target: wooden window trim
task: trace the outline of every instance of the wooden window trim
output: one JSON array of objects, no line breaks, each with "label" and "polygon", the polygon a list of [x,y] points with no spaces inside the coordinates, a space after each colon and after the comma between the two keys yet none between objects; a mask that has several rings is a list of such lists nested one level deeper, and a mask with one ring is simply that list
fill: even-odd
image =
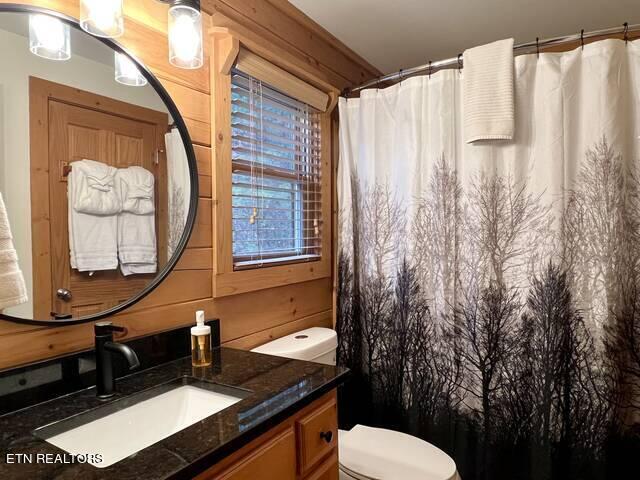
[{"label": "wooden window trim", "polygon": [[[252,45],[226,29],[215,28],[210,32],[212,43],[211,93],[212,129],[214,139],[212,189],[213,203],[212,215],[213,233],[213,263],[214,267],[213,284],[213,297],[221,297],[330,277],[332,273],[332,258],[331,168],[334,133],[332,127],[331,113],[337,102],[339,92],[319,79],[310,82],[311,72],[301,78],[327,93],[330,100],[327,110],[320,114],[321,142],[321,187],[324,194],[321,200],[321,221],[323,225],[321,233],[321,257],[317,260],[308,260],[294,263],[280,262],[268,267],[235,270],[232,249],[232,180],[231,131],[231,68],[241,48],[252,50]],[[293,75],[297,73],[295,69],[288,69],[282,60],[286,55],[275,46],[265,50],[263,42],[256,53]]]}]

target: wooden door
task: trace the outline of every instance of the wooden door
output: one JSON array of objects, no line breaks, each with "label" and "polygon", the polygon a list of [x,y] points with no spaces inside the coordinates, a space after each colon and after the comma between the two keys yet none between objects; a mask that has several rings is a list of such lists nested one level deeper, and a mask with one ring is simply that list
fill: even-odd
[{"label": "wooden door", "polygon": [[[166,238],[160,233],[165,230],[159,217],[167,210],[159,207],[165,200],[166,168],[164,160],[164,134],[167,130],[167,115],[137,107],[110,99],[108,106],[104,109],[104,97],[81,91],[81,102],[48,97],[47,113],[48,119],[48,156],[49,245],[45,247],[49,252],[50,288],[50,292],[36,292],[34,283],[34,297],[38,296],[50,298],[49,311],[35,311],[37,318],[46,318],[55,313],[59,315],[71,315],[75,318],[95,313],[118,305],[142,289],[155,275],[137,275],[123,276],[119,269],[109,271],[81,272],[71,268],[69,255],[67,177],[68,166],[75,161],[85,159],[95,160],[117,168],[125,168],[129,166],[140,166],[155,174],[156,228],[159,260],[162,256],[160,250],[166,247]],[[56,292],[62,288],[71,292],[71,299],[60,299]],[[34,275],[39,266],[34,257]],[[70,88],[66,93],[71,94],[80,92]],[[36,306],[44,306],[45,302],[34,302]],[[48,200],[41,195],[40,201]],[[65,89],[70,87],[56,86]]]}]

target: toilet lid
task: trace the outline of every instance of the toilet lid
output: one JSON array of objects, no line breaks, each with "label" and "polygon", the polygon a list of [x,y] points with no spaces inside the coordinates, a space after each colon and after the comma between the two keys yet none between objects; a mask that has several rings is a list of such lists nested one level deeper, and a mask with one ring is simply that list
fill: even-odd
[{"label": "toilet lid", "polygon": [[311,328],[294,333],[277,339],[251,350],[254,352],[302,360],[312,360],[337,348],[337,335],[335,331],[329,328],[319,327],[311,327]]},{"label": "toilet lid", "polygon": [[453,460],[441,450],[425,441],[404,433],[383,429],[358,425],[348,432],[341,431],[339,439],[339,456],[341,465],[349,471],[367,478],[383,480],[392,479],[415,480],[449,480],[456,477],[456,466]]}]

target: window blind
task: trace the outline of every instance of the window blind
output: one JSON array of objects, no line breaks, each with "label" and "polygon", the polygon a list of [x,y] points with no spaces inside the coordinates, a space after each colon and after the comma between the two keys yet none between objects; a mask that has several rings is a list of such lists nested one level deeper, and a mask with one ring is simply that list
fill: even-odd
[{"label": "window blind", "polygon": [[237,70],[232,70],[231,116],[232,146],[232,210],[234,270],[256,268],[296,262],[318,260],[321,255],[321,183],[320,128],[318,112],[308,105],[283,94],[254,78]]},{"label": "window blind", "polygon": [[285,93],[290,97],[299,101],[307,104],[321,112],[326,112],[329,102],[329,95],[304,81],[276,66],[267,60],[241,47],[236,60],[235,69],[249,76],[260,80],[274,89]]}]

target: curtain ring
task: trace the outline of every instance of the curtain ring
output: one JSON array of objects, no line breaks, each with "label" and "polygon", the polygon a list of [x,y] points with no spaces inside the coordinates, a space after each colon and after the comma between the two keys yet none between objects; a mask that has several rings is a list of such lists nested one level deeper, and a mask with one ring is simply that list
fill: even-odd
[{"label": "curtain ring", "polygon": [[382,78],[380,75],[377,79],[376,86],[376,92],[380,91],[379,90],[379,86],[381,82],[381,78]]},{"label": "curtain ring", "polygon": [[400,69],[399,72],[400,85],[402,85],[403,77],[403,69]]},{"label": "curtain ring", "polygon": [[536,55],[538,59],[540,54],[539,47],[539,37],[536,37]]},{"label": "curtain ring", "polygon": [[628,22],[624,22],[623,26],[624,26],[623,34],[624,34],[623,38],[626,44],[628,43],[628,39],[629,27]]},{"label": "curtain ring", "polygon": [[433,61],[429,60],[428,65],[428,76],[430,80],[432,73],[432,62]]},{"label": "curtain ring", "polygon": [[462,65],[462,53],[459,53],[457,57],[458,70],[461,75]]},{"label": "curtain ring", "polygon": [[581,45],[581,49],[584,50],[584,29],[582,29],[581,32],[580,37]]}]

